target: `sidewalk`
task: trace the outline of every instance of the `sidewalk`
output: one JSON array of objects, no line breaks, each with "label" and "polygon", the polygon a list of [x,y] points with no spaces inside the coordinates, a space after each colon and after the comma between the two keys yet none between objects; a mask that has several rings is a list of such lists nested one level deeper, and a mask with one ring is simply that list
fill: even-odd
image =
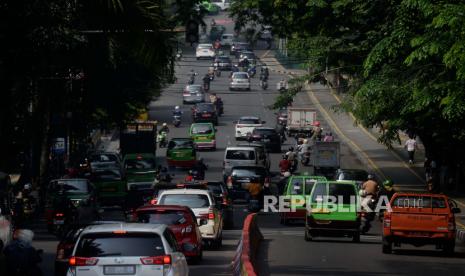
[{"label": "sidewalk", "polygon": [[[395,184],[396,190],[409,191],[426,191],[423,172],[423,166],[424,155],[421,149],[416,157],[417,163],[412,166],[407,163],[407,157],[402,145],[393,145],[393,149],[389,149],[377,141],[377,131],[374,129],[367,129],[362,126],[356,124],[355,117],[349,113],[335,111],[334,107],[340,104],[341,100],[329,87],[316,83],[307,85],[307,89],[297,95],[298,99],[294,101],[296,106],[301,105],[314,105],[318,110],[320,120],[324,119],[329,127],[337,137],[341,141],[350,147],[353,152],[357,155],[358,159],[368,167],[368,170],[373,172],[381,179],[391,179]],[[269,60],[273,60],[272,64],[278,64],[270,69],[272,71],[287,75],[290,77],[303,75],[307,72],[303,70],[288,70],[281,66],[272,53],[268,52],[263,55]],[[461,240],[465,241],[465,216],[459,215],[456,220],[458,228],[464,229],[458,231],[458,235]],[[454,197],[459,206],[465,213],[465,198],[461,197]],[[323,127],[326,133],[326,123]]]}]

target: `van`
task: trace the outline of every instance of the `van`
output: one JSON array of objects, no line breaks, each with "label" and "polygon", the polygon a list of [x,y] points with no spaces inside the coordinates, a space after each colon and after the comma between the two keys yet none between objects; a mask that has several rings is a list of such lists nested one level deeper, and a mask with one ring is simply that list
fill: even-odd
[{"label": "van", "polygon": [[227,147],[225,150],[223,165],[223,175],[225,180],[229,176],[233,167],[240,166],[261,166],[265,167],[265,163],[261,160],[260,160],[258,152],[256,148],[252,147]]},{"label": "van", "polygon": [[[304,236],[306,241],[311,241],[314,237],[321,236],[343,236],[351,237],[354,242],[360,242],[360,225],[361,219],[358,211],[360,202],[355,181],[327,181],[325,182],[318,182],[313,186],[311,194],[307,204],[311,205],[306,207],[305,224],[305,231]],[[329,202],[331,199],[336,199],[335,202]]]}]

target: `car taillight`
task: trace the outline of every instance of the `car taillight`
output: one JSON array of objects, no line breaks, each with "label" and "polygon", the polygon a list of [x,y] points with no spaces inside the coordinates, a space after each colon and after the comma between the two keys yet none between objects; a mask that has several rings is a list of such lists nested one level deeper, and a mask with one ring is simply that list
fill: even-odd
[{"label": "car taillight", "polygon": [[190,96],[190,93],[184,93],[183,96]]},{"label": "car taillight", "polygon": [[72,266],[93,266],[97,264],[98,263],[98,259],[96,258],[75,257],[74,256],[69,259],[69,265]]},{"label": "car taillight", "polygon": [[145,265],[170,265],[171,263],[171,256],[169,255],[164,255],[166,256],[162,256],[146,257],[140,258],[142,264]]},{"label": "car taillight", "polygon": [[230,176],[228,176],[227,181],[227,187],[231,189],[233,186],[232,177]]},{"label": "car taillight", "polygon": [[455,219],[452,215],[450,218],[449,216],[448,226],[448,230],[451,231],[455,231],[456,228]]},{"label": "car taillight", "polygon": [[389,212],[385,212],[384,215],[383,223],[384,227],[390,227],[391,225],[391,213]]},{"label": "car taillight", "polygon": [[55,216],[58,217],[62,217],[65,215],[62,213],[56,213]]},{"label": "car taillight", "polygon": [[215,219],[215,215],[211,210],[210,213],[208,215],[208,219],[210,220],[214,220]]}]

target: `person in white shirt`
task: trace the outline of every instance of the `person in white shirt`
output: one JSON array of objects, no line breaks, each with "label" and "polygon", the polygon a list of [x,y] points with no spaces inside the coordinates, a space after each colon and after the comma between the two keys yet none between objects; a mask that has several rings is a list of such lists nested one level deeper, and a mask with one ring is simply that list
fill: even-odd
[{"label": "person in white shirt", "polygon": [[409,163],[412,164],[414,163],[414,157],[415,151],[417,147],[417,143],[414,137],[410,136],[408,140],[405,143],[405,148],[406,148],[408,153]]}]

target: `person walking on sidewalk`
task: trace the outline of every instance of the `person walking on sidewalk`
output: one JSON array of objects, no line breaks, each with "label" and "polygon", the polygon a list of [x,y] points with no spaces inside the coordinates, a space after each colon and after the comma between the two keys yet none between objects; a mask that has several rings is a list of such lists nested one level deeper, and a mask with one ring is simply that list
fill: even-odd
[{"label": "person walking on sidewalk", "polygon": [[412,164],[414,163],[414,157],[415,151],[417,148],[417,143],[414,137],[413,136],[409,136],[409,138],[405,143],[405,148],[406,148],[408,153],[409,163]]}]

